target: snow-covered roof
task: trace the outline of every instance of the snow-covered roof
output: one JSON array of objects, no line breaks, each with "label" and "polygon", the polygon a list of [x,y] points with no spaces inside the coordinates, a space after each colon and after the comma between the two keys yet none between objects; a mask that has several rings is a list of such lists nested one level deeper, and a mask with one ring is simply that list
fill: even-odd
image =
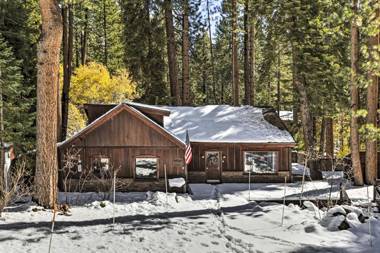
[{"label": "snow-covered roof", "polygon": [[157,106],[145,104],[134,102],[127,100],[123,102],[123,103],[127,104],[133,107],[149,109],[153,110],[160,111],[168,113],[170,113],[170,110],[166,109],[165,108],[161,106]]},{"label": "snow-covered roof", "polygon": [[179,138],[185,140],[187,129],[189,132],[190,141],[195,142],[255,143],[294,143],[294,140],[288,131],[281,130],[264,119],[263,113],[263,109],[250,106],[243,106],[237,107],[226,105],[206,105],[208,106],[193,107],[179,106],[181,107],[167,106],[163,107],[171,111],[170,116],[164,118],[164,127]]}]

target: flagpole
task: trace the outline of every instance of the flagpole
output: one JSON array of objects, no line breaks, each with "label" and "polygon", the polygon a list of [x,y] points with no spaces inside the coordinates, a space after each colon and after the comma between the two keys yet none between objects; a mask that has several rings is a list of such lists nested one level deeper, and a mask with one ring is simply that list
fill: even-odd
[{"label": "flagpole", "polygon": [[186,161],[185,162],[185,180],[184,193],[187,193],[188,191],[187,187],[188,183],[188,167]]},{"label": "flagpole", "polygon": [[186,162],[185,163],[185,178],[186,184],[188,181],[188,166]]},{"label": "flagpole", "polygon": [[186,144],[184,158],[184,167],[183,167],[185,171],[185,178],[186,186],[187,188],[188,178],[188,165],[191,161],[192,157],[192,154],[190,140],[188,133],[188,130],[186,130]]}]

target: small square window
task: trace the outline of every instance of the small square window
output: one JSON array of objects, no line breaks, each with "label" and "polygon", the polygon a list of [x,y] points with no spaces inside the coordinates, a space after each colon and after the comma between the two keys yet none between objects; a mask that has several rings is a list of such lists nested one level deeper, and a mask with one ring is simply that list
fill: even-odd
[{"label": "small square window", "polygon": [[94,156],[92,163],[92,167],[95,173],[103,173],[108,171],[109,170],[109,166],[110,160],[108,157],[100,156],[96,156],[95,158]]},{"label": "small square window", "polygon": [[261,174],[274,173],[276,172],[276,162],[277,152],[269,151],[271,152],[257,151],[248,151],[244,152],[244,172],[249,172]]},{"label": "small square window", "polygon": [[153,179],[157,178],[158,174],[158,158],[150,157],[137,157],[135,161],[135,175],[137,179]]}]

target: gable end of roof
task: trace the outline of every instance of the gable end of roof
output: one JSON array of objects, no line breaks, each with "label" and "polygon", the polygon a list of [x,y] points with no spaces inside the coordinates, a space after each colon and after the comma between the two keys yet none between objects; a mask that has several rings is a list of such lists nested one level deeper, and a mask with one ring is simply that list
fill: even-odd
[{"label": "gable end of roof", "polygon": [[59,148],[63,147],[71,143],[78,138],[82,137],[96,129],[98,127],[102,125],[115,115],[125,110],[131,113],[148,125],[150,123],[153,128],[161,134],[170,139],[173,143],[182,148],[185,148],[185,143],[169,131],[152,120],[143,113],[137,109],[130,105],[125,103],[121,103],[110,110],[95,120],[77,133],[71,137],[62,142],[58,143]]}]

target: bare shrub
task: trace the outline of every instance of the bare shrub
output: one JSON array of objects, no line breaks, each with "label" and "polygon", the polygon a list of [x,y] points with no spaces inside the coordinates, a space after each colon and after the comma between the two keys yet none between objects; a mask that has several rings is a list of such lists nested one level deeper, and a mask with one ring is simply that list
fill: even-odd
[{"label": "bare shrub", "polygon": [[60,169],[61,175],[63,179],[63,185],[66,201],[67,204],[68,202],[68,192],[72,189],[71,185],[73,176],[78,173],[78,163],[80,159],[80,154],[81,150],[76,148],[69,148],[65,153],[63,159],[63,165]]},{"label": "bare shrub", "polygon": [[101,170],[97,173],[92,173],[91,176],[91,181],[95,184],[97,191],[98,194],[102,194],[102,200],[105,200],[110,199],[113,190],[113,186],[114,174],[117,177],[118,172],[120,171],[120,167],[115,169],[111,164],[107,170]]},{"label": "bare shrub", "polygon": [[19,199],[23,197],[31,195],[31,189],[26,179],[31,177],[28,171],[26,161],[25,159],[24,159],[17,162],[14,168],[11,173],[10,178],[8,185],[8,189],[2,188],[0,190],[0,218],[5,207],[12,203],[12,201]]}]

